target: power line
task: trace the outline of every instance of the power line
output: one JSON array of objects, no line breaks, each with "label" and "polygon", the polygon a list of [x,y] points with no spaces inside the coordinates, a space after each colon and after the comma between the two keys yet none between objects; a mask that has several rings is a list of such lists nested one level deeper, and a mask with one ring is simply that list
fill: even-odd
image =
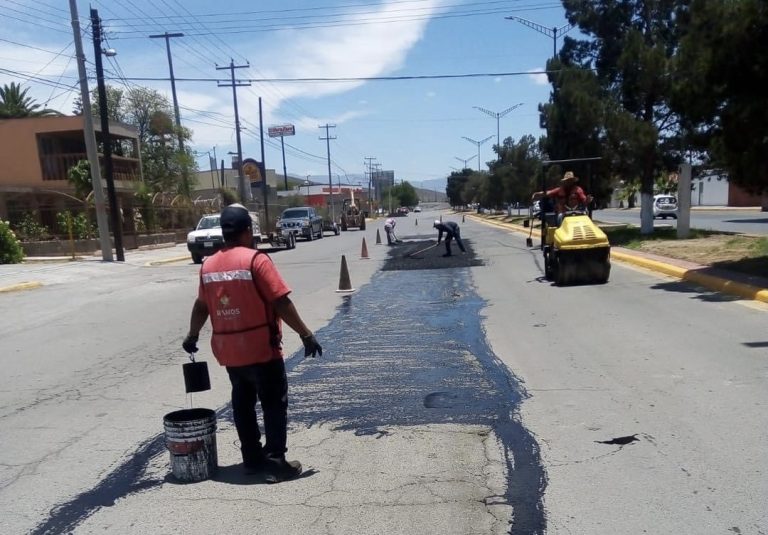
[{"label": "power line", "polygon": [[[555,74],[561,71],[557,70],[543,70],[523,71],[455,74],[421,75],[387,76],[357,77],[317,77],[295,78],[241,78],[240,80],[254,83],[265,82],[308,83],[321,83],[391,81],[424,80],[477,78],[490,77],[503,77],[545,74]],[[216,78],[176,78],[176,81],[193,82],[219,82],[223,80]],[[170,78],[160,77],[133,77],[129,80],[138,81],[168,81]]]},{"label": "power line", "polygon": [[[311,22],[297,23],[285,25],[273,24],[260,25],[256,24],[250,24],[246,26],[221,26],[215,28],[215,32],[211,31],[194,33],[188,32],[190,36],[200,36],[218,34],[235,34],[278,31],[313,29],[371,25],[375,24],[385,24],[459,18],[502,14],[511,12],[534,11],[557,8],[561,5],[554,3],[524,8],[497,8],[454,13],[380,17],[352,20],[348,18],[331,20],[320,22]],[[130,30],[118,32],[120,39],[136,39],[130,35],[141,32]]]}]

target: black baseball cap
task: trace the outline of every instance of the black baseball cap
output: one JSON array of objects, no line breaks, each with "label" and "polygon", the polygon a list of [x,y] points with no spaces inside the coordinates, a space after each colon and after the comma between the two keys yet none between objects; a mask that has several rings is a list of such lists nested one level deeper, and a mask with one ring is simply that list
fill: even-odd
[{"label": "black baseball cap", "polygon": [[220,217],[220,223],[222,230],[222,234],[226,236],[234,236],[244,231],[252,226],[252,221],[248,210],[242,205],[237,203],[225,207],[221,212]]}]

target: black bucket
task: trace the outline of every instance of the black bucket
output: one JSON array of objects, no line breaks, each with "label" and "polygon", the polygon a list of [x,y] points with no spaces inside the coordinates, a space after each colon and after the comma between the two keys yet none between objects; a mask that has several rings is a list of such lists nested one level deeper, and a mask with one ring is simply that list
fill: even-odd
[{"label": "black bucket", "polygon": [[173,476],[178,480],[184,482],[195,482],[209,479],[216,471],[218,464],[217,460],[216,431],[216,412],[210,409],[196,408],[176,411],[165,415],[164,424],[166,446],[170,453],[171,469]]},{"label": "black bucket", "polygon": [[183,365],[183,372],[186,392],[188,393],[206,391],[211,389],[210,380],[208,371],[207,362],[200,361],[202,362],[191,362]]}]

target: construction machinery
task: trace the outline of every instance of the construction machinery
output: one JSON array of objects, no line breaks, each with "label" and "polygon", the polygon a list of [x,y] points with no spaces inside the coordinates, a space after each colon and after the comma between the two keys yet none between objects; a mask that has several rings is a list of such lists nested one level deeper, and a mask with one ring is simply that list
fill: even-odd
[{"label": "construction machinery", "polygon": [[[570,210],[558,216],[552,209],[550,203],[542,201],[541,222],[541,240],[540,245],[544,259],[545,277],[559,286],[580,283],[595,283],[602,284],[607,282],[610,274],[610,244],[606,235],[589,217],[585,209]],[[528,237],[527,242],[529,247],[533,245],[532,238]],[[558,217],[562,219],[558,226]]]},{"label": "construction machinery", "polygon": [[342,231],[346,231],[350,228],[354,227],[364,231],[366,227],[365,220],[365,215],[355,203],[354,191],[350,189],[350,198],[342,200],[342,206],[340,220],[340,226]]}]

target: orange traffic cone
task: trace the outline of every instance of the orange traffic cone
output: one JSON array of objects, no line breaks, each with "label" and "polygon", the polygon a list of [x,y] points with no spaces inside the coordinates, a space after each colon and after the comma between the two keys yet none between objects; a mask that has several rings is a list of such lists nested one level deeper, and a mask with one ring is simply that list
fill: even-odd
[{"label": "orange traffic cone", "polygon": [[382,243],[381,237],[380,235],[380,231],[377,227],[376,236],[376,245],[381,245]]},{"label": "orange traffic cone", "polygon": [[355,291],[352,287],[349,274],[346,259],[344,254],[341,258],[341,263],[339,285],[337,293],[350,293]]},{"label": "orange traffic cone", "polygon": [[366,242],[365,237],[363,237],[362,242],[361,255],[361,259],[369,259],[369,256]]}]

